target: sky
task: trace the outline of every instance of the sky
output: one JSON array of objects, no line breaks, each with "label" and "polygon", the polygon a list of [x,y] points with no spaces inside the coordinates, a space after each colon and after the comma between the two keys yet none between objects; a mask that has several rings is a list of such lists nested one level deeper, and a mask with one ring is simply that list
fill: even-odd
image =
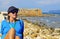
[{"label": "sky", "polygon": [[10,6],[14,6],[18,8],[38,8],[42,10],[44,12],[46,12],[50,10],[60,10],[60,0],[0,0],[0,11],[7,11]]}]

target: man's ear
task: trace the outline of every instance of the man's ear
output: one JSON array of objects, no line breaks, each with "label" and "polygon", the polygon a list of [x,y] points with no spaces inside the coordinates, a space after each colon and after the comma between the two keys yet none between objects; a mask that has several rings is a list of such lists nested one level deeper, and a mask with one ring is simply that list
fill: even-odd
[{"label": "man's ear", "polygon": [[8,15],[9,17],[9,14]]}]

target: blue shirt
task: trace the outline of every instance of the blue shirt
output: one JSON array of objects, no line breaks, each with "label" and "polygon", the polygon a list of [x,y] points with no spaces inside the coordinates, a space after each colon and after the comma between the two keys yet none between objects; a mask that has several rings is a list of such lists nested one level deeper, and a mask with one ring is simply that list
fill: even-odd
[{"label": "blue shirt", "polygon": [[[3,39],[11,28],[10,26],[11,24],[13,27],[15,23],[15,26],[14,28],[16,32],[16,36],[18,36],[22,39],[23,39],[23,35],[24,27],[24,22],[21,20],[19,20],[13,23],[14,22],[10,22],[10,23],[5,20],[3,20],[1,26],[1,27],[2,39]],[[10,24],[10,25],[9,25],[9,24]]]}]

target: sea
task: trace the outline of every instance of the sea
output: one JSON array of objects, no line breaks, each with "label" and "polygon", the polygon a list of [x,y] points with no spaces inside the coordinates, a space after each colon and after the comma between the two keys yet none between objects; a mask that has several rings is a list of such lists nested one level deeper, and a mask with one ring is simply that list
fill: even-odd
[{"label": "sea", "polygon": [[21,19],[25,19],[33,23],[37,22],[39,25],[41,22],[45,24],[49,27],[58,28],[60,28],[60,15],[56,15],[54,16],[50,16],[38,17],[18,17]]}]

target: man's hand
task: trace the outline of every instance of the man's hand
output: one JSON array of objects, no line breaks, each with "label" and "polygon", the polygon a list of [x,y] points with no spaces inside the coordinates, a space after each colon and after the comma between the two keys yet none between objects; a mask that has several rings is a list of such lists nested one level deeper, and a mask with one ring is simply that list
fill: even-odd
[{"label": "man's hand", "polygon": [[15,39],[20,39],[20,37],[18,36],[16,36]]}]

